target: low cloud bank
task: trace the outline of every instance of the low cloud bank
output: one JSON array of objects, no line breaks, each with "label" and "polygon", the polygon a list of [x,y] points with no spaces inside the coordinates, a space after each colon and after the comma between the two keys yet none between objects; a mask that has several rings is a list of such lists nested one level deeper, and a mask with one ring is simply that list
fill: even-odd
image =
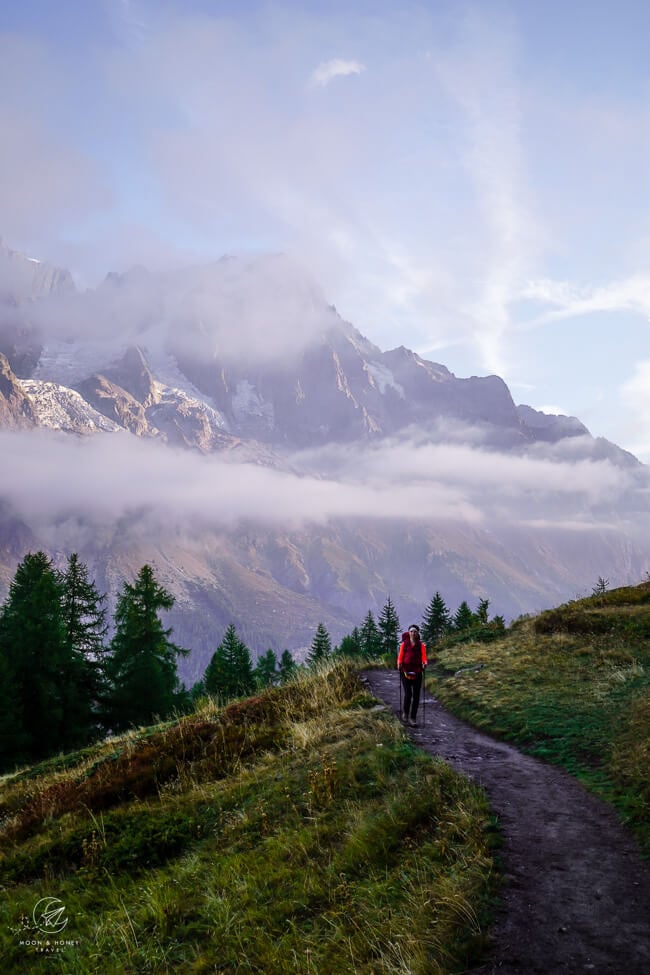
[{"label": "low cloud bank", "polygon": [[[142,345],[155,354],[170,348],[206,362],[216,356],[222,361],[256,362],[283,361],[301,354],[302,350],[335,323],[335,315],[315,281],[301,264],[281,254],[242,258],[230,256],[209,264],[165,272],[152,272],[137,267],[123,275],[109,275],[98,288],[82,292],[55,293],[29,306],[29,321],[37,327],[46,346],[62,342],[92,343],[103,353],[104,345],[116,351],[128,344]],[[22,311],[9,305],[0,309],[0,322],[21,321]]]},{"label": "low cloud bank", "polygon": [[237,461],[223,455],[202,456],[119,433],[80,440],[44,431],[0,434],[0,449],[7,460],[0,481],[0,498],[28,524],[48,525],[58,521],[79,519],[102,527],[126,518],[153,530],[196,530],[199,526],[230,527],[251,519],[290,527],[342,518],[414,519],[463,522],[490,530],[499,525],[547,524],[601,528],[608,524],[624,528],[629,520],[637,537],[650,536],[650,474],[646,468],[620,469],[606,461],[560,461],[547,457],[522,457],[462,446],[392,442],[364,449],[339,447],[301,453],[291,458],[296,474]]}]

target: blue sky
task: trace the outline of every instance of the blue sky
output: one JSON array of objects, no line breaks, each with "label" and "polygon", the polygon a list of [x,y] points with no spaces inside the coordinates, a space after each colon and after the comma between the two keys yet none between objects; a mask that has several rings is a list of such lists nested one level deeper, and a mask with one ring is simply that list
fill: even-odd
[{"label": "blue sky", "polygon": [[0,3],[0,126],[0,233],[10,246],[69,267],[82,287],[135,263],[164,267],[245,251],[286,250],[306,263],[340,312],[383,349],[404,344],[464,375],[498,372],[507,381],[516,402],[580,416],[594,435],[606,436],[650,462],[650,137],[650,5],[644,2],[521,0],[517,2],[283,3],[127,0],[24,0],[20,3]]}]

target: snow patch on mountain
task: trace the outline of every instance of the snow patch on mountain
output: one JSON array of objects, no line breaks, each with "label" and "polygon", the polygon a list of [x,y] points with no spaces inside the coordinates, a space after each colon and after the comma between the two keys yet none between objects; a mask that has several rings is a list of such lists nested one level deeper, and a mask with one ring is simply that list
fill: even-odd
[{"label": "snow patch on mountain", "polygon": [[192,411],[203,416],[211,425],[222,431],[227,431],[228,427],[226,420],[223,414],[206,403],[199,393],[196,397],[187,394],[184,390],[156,382],[156,386],[160,396],[159,406],[172,406],[183,414]]},{"label": "snow patch on mountain", "polygon": [[242,380],[237,383],[232,399],[232,408],[234,416],[240,422],[252,417],[258,418],[269,429],[273,429],[275,424],[274,409],[273,404],[265,401],[252,384],[247,380]]},{"label": "snow patch on mountain", "polygon": [[145,348],[144,351],[151,370],[157,381],[156,385],[161,387],[164,392],[170,391],[180,394],[188,399],[204,404],[218,414],[221,419],[221,424],[226,430],[228,426],[226,419],[219,411],[214,409],[214,401],[203,392],[199,390],[181,370],[174,355],[154,349]]},{"label": "snow patch on mountain", "polygon": [[121,427],[91,407],[78,392],[53,382],[34,380],[22,380],[21,385],[32,402],[39,424],[48,428],[77,434],[90,435],[99,432],[117,432]]},{"label": "snow patch on mountain", "polygon": [[403,386],[396,381],[392,372],[386,367],[379,363],[371,361],[366,363],[365,367],[379,389],[381,394],[385,394],[387,388],[393,388],[398,394],[400,398],[405,399],[405,392]]},{"label": "snow patch on mountain", "polygon": [[43,382],[49,382],[63,386],[70,387],[97,373],[103,373],[109,364],[125,354],[128,348],[126,344],[116,345],[114,339],[102,340],[96,338],[91,342],[82,342],[50,341],[43,349],[33,379]]}]

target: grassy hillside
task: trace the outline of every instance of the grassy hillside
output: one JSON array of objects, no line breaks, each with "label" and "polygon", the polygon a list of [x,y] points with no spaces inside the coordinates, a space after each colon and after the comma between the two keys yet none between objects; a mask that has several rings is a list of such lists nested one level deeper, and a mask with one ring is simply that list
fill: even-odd
[{"label": "grassy hillside", "polygon": [[[0,968],[1,972],[132,973],[326,973],[449,973],[461,970],[481,951],[495,878],[491,850],[495,838],[484,796],[441,763],[414,749],[396,720],[363,692],[350,666],[341,662],[316,675],[220,710],[208,702],[195,715],[133,733],[0,779],[0,883]],[[42,898],[55,898],[66,926],[59,934],[40,931]]]},{"label": "grassy hillside", "polygon": [[561,765],[613,803],[636,832],[646,852],[650,856],[650,581],[637,586],[617,589],[571,603],[514,624],[501,641],[487,643],[447,643],[438,649],[437,679],[431,689],[450,709],[479,727],[517,743],[530,753]]}]

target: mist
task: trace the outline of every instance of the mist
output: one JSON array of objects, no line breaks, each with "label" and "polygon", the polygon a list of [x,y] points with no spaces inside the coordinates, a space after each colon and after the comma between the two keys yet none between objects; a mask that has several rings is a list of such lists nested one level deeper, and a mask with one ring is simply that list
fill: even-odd
[{"label": "mist", "polygon": [[[242,257],[226,256],[217,262],[156,273],[139,266],[124,274],[109,274],[99,287],[80,292],[55,293],[19,307],[4,304],[1,321],[7,324],[27,319],[47,349],[54,352],[58,343],[78,343],[83,347],[76,370],[71,369],[67,381],[79,381],[114,358],[129,345],[142,345],[153,358],[172,352],[203,361],[217,359],[223,363],[286,363],[299,357],[305,347],[324,335],[336,323],[336,314],[305,267],[284,254]],[[21,285],[25,292],[30,281],[22,261],[22,278],[0,260],[0,291],[4,279],[20,298]]]},{"label": "mist", "polygon": [[26,433],[0,433],[0,452],[11,462],[4,465],[0,483],[1,497],[21,519],[34,526],[78,519],[98,525],[115,524],[124,518],[141,525],[144,532],[166,530],[195,533],[203,527],[231,528],[248,521],[295,527],[346,519],[419,520],[473,525],[489,530],[533,523],[599,529],[610,523],[650,540],[650,473],[647,468],[623,469],[608,462],[517,456],[466,446],[395,441],[364,448],[329,447],[320,451],[303,451],[290,459],[295,472],[235,461],[231,455],[205,455],[176,449],[121,432],[79,439],[43,430]]}]

